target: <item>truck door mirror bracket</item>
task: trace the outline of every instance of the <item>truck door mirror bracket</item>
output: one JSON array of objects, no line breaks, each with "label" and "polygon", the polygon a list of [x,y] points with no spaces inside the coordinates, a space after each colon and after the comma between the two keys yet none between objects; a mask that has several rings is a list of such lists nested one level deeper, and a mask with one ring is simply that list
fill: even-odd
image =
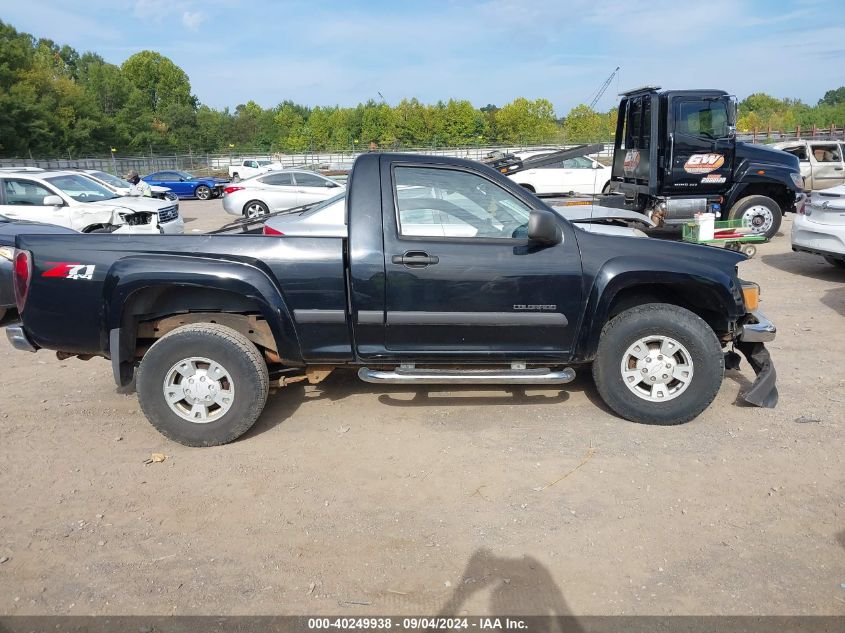
[{"label": "truck door mirror bracket", "polygon": [[553,245],[562,242],[562,232],[556,215],[551,211],[540,209],[535,209],[530,212],[528,224],[528,237],[529,241],[546,245]]}]

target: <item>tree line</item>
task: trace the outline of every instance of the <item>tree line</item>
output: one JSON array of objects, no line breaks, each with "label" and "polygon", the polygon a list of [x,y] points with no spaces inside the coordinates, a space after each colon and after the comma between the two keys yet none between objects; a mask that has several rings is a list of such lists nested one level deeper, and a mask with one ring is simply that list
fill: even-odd
[{"label": "tree line", "polygon": [[[490,104],[478,109],[466,100],[452,99],[429,104],[406,98],[394,106],[372,100],[353,107],[301,105],[288,100],[268,109],[251,100],[233,109],[215,109],[201,103],[192,92],[188,75],[168,58],[152,51],[140,51],[117,67],[93,52],[80,53],[71,47],[22,33],[0,20],[0,155],[14,157],[93,156],[115,151],[123,155],[193,151],[197,153],[241,151],[291,152],[364,149],[374,144],[382,148],[419,147],[449,147],[496,144],[575,143],[612,140],[616,126],[616,108],[602,113],[582,104],[559,118],[549,100],[517,98],[500,107]],[[738,129],[745,131],[845,124],[845,87],[828,91],[814,107],[795,99],[779,99],[763,93],[753,94],[740,103]]]}]

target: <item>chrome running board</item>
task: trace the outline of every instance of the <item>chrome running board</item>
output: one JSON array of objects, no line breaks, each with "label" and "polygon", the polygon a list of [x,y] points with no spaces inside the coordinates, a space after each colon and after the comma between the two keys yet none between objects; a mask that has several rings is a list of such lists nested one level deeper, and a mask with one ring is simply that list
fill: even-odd
[{"label": "chrome running board", "polygon": [[365,382],[387,384],[562,384],[571,382],[575,377],[574,369],[568,368],[554,371],[548,368],[516,369],[418,369],[412,366],[401,366],[391,370],[376,370],[363,367],[358,372],[359,378]]}]

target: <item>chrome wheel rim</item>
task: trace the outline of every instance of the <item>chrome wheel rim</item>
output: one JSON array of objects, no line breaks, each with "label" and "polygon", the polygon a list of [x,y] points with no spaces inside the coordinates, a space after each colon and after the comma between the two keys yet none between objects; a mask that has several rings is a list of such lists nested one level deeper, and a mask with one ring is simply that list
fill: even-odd
[{"label": "chrome wheel rim", "polygon": [[172,366],[166,374],[163,386],[163,395],[170,409],[183,420],[198,424],[207,424],[220,419],[231,409],[235,395],[235,388],[229,372],[218,362],[202,357],[191,357],[182,360]]},{"label": "chrome wheel rim", "polygon": [[692,357],[686,348],[676,340],[670,337],[659,335],[652,335],[639,339],[628,348],[623,355],[620,368],[623,381],[628,389],[638,397],[649,402],[665,402],[678,397],[687,389],[692,380],[694,372]]},{"label": "chrome wheel rim", "polygon": [[751,228],[754,233],[759,234],[766,233],[773,226],[774,220],[774,215],[771,209],[766,206],[760,205],[754,205],[745,210],[742,217],[743,224]]},{"label": "chrome wheel rim", "polygon": [[264,215],[266,213],[262,205],[258,203],[252,203],[247,206],[247,217],[252,218],[258,217]]},{"label": "chrome wheel rim", "polygon": [[199,187],[196,192],[197,198],[204,200],[208,198],[210,194],[210,189],[209,189],[205,187]]}]

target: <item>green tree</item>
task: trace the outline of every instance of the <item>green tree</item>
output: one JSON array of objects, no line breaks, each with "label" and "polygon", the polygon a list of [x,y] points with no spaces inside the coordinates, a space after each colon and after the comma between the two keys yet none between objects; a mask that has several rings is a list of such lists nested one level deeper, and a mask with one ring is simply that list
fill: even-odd
[{"label": "green tree", "polygon": [[495,113],[498,140],[510,143],[528,144],[546,142],[555,138],[557,130],[553,105],[547,99],[538,99],[531,101],[524,98],[518,98],[504,106]]}]

